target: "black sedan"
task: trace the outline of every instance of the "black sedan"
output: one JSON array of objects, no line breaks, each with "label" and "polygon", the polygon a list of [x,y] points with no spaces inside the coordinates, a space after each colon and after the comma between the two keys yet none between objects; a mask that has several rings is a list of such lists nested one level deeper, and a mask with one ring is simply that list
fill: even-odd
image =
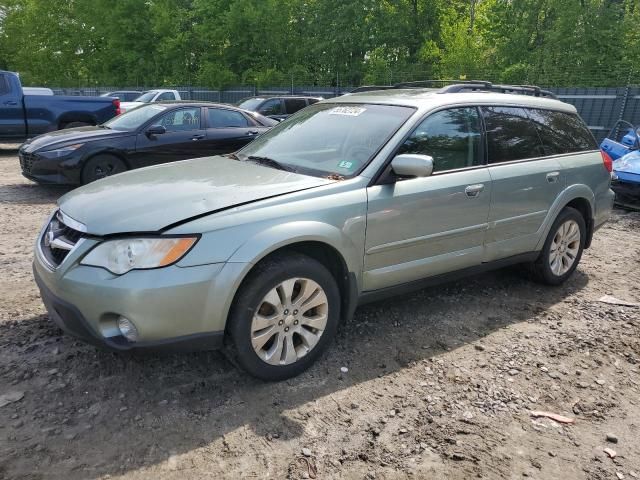
[{"label": "black sedan", "polygon": [[71,184],[85,184],[101,178],[131,169],[184,159],[222,154],[234,152],[277,123],[259,114],[224,105],[201,102],[166,102],[145,105],[122,114],[101,125],[55,131],[36,137],[22,145],[18,153],[23,176],[40,183]]}]

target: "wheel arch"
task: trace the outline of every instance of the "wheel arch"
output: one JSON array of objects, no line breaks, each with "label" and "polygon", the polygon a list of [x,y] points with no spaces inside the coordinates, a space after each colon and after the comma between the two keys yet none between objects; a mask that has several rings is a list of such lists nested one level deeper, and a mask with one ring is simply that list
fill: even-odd
[{"label": "wheel arch", "polygon": [[314,259],[325,266],[336,280],[341,300],[341,320],[345,321],[352,317],[358,304],[359,289],[356,273],[351,271],[345,258],[336,247],[324,239],[314,239],[296,238],[287,243],[281,244],[262,252],[254,258],[249,267],[242,274],[227,310],[227,316],[236,302],[238,293],[249,276],[258,266],[271,258],[289,251],[299,253]]},{"label": "wheel arch", "polygon": [[592,190],[587,185],[581,184],[575,184],[564,190],[556,199],[549,210],[546,218],[541,228],[541,234],[536,247],[536,251],[541,250],[552,226],[555,220],[562,210],[568,206],[574,208],[580,212],[585,220],[587,227],[587,237],[585,241],[585,249],[590,246],[594,228],[594,219],[593,219],[595,200],[595,196]]},{"label": "wheel arch", "polygon": [[68,112],[58,117],[58,129],[63,129],[66,124],[77,122],[87,123],[91,125],[97,125],[97,119],[95,115],[85,112]]}]

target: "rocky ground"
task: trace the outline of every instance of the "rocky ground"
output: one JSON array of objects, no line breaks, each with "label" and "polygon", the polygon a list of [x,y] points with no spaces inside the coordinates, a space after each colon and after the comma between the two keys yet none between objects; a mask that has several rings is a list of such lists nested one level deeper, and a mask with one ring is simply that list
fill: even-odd
[{"label": "rocky ground", "polygon": [[[502,270],[360,308],[354,320],[343,327],[324,358],[302,376],[282,383],[264,384],[235,369],[219,352],[166,356],[105,353],[71,339],[49,323],[30,273],[33,239],[64,188],[37,186],[20,177],[15,150],[0,152],[0,414],[0,478],[53,479],[144,478],[243,478],[394,479],[398,478],[463,479],[475,478],[604,479],[640,479],[640,308],[600,303],[605,293],[632,302],[640,301],[640,214],[616,211],[610,223],[599,232],[573,278],[561,288],[548,288],[530,282],[516,269]],[[533,418],[532,410],[560,414],[575,423],[562,423],[545,417]]]}]

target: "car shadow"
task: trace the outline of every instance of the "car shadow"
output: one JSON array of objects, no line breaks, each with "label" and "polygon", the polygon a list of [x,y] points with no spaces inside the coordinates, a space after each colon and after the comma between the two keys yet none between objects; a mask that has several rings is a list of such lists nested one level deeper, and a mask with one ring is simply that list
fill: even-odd
[{"label": "car shadow", "polygon": [[[5,373],[0,377],[5,389],[26,391],[23,399],[0,410],[0,422],[6,426],[23,418],[30,424],[29,433],[21,433],[24,426],[12,429],[6,452],[0,452],[0,471],[10,475],[15,465],[32,465],[32,475],[53,474],[74,461],[74,467],[66,478],[94,478],[124,473],[166,461],[170,456],[201,448],[237,429],[250,429],[260,436],[274,436],[280,439],[294,439],[303,436],[305,420],[290,411],[315,400],[401,370],[414,362],[432,358],[480,339],[511,324],[534,321],[550,307],[581,291],[588,283],[588,276],[578,270],[565,285],[554,288],[533,284],[512,267],[360,307],[353,319],[343,326],[325,355],[309,370],[295,378],[277,384],[259,381],[238,370],[218,351],[175,355],[110,353],[82,344],[63,334],[48,321],[46,315],[0,324],[0,342]],[[341,373],[341,367],[348,367],[348,373]]]}]

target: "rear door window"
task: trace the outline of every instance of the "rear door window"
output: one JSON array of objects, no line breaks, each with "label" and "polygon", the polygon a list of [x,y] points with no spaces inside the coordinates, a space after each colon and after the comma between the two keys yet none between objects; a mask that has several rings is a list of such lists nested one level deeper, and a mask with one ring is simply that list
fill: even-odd
[{"label": "rear door window", "polygon": [[282,103],[280,99],[271,99],[264,102],[262,106],[258,110],[260,114],[267,116],[280,115],[284,113],[282,106]]},{"label": "rear door window", "polygon": [[10,90],[6,75],[0,75],[0,95],[4,95],[11,92],[10,91]]},{"label": "rear door window", "polygon": [[434,166],[434,172],[464,168],[482,164],[481,139],[481,123],[478,111],[475,107],[448,109],[434,113],[422,121],[400,148],[399,153],[408,153],[428,155],[433,158]]},{"label": "rear door window", "polygon": [[540,109],[527,109],[527,112],[536,126],[538,133],[541,138],[546,155],[564,154],[583,151],[597,150],[598,146],[593,136],[586,125],[576,114]]},{"label": "rear door window", "polygon": [[539,157],[545,155],[544,148],[533,122],[523,108],[515,107],[482,107],[483,116],[485,121],[487,138],[488,162],[492,164]]},{"label": "rear door window", "polygon": [[284,99],[286,114],[292,114],[306,107],[307,103],[305,99],[289,98]]},{"label": "rear door window", "polygon": [[230,110],[213,108],[208,108],[208,128],[218,128],[241,127],[247,127],[251,125],[248,120],[242,113]]},{"label": "rear door window", "polygon": [[160,101],[175,100],[175,96],[173,92],[165,92],[158,96],[158,97],[156,101]]}]

